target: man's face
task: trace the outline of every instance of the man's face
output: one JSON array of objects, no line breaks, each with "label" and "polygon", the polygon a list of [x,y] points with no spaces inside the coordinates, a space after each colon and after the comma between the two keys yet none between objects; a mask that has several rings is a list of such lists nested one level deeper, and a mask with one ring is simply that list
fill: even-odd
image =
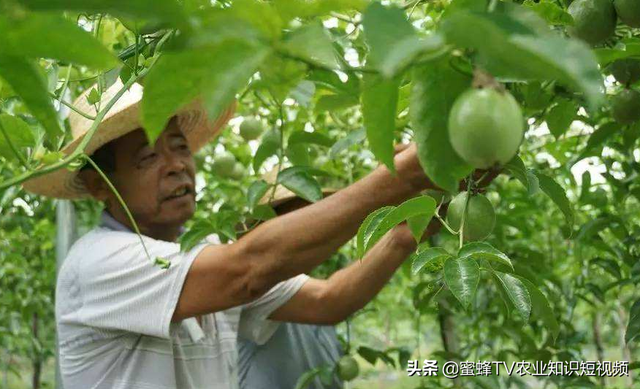
[{"label": "man's face", "polygon": [[[116,168],[110,178],[139,225],[151,229],[180,226],[195,213],[195,162],[186,140],[177,124],[177,120],[172,120],[158,139],[154,147],[149,146],[147,139],[142,129],[134,131],[114,141],[114,149]],[[112,206],[118,204],[116,197],[111,192],[109,202]]]}]

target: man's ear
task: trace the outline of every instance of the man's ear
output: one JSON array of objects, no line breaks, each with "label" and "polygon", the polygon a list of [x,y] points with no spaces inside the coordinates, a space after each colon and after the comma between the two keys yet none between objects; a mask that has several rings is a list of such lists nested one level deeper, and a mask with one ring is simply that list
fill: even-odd
[{"label": "man's ear", "polygon": [[83,182],[85,186],[91,195],[95,199],[106,203],[110,196],[110,189],[107,184],[101,176],[94,170],[90,169],[86,169],[79,172],[79,177]]}]

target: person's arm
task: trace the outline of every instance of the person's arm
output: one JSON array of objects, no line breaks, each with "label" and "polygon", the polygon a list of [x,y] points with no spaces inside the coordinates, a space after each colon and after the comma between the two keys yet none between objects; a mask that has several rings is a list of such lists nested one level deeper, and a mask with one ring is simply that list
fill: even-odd
[{"label": "person's arm", "polygon": [[363,308],[369,301],[373,299],[400,266],[416,248],[416,244],[406,225],[400,225],[387,234],[370,249],[362,261],[356,261],[347,267],[335,273],[325,280],[309,279],[291,299],[272,313],[268,319],[279,321],[326,325],[334,325],[344,320],[357,311]]},{"label": "person's arm", "polygon": [[206,247],[196,258],[188,274],[174,314],[174,321],[201,314],[223,310],[255,300],[279,282],[311,270],[328,258],[341,246],[351,239],[366,216],[380,207],[398,204],[418,194],[421,190],[433,187],[419,164],[415,144],[395,156],[395,162],[398,174],[394,176],[382,165],[366,177],[346,188],[318,202],[304,208],[270,220],[260,225],[233,244]]}]

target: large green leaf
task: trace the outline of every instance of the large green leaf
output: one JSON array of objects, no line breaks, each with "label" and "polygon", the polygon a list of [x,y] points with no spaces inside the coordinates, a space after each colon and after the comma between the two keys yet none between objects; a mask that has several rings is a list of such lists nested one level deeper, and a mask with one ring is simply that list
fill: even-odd
[{"label": "large green leaf", "polygon": [[484,260],[497,263],[508,267],[513,270],[513,266],[508,256],[496,249],[488,243],[484,242],[473,242],[467,244],[460,249],[458,253],[458,258],[470,257],[477,261]]},{"label": "large green leaf", "polygon": [[541,173],[536,173],[539,182],[540,188],[560,209],[564,215],[571,230],[572,231],[575,220],[575,216],[571,205],[567,197],[564,189],[554,180],[552,178]]},{"label": "large green leaf", "polygon": [[201,97],[210,118],[215,118],[232,100],[237,92],[244,86],[268,53],[267,48],[241,40],[230,39],[214,46],[178,52],[165,53],[150,70],[145,80],[145,88],[142,103],[142,123],[150,141],[154,142],[163,130],[170,118],[179,110],[197,97]]},{"label": "large green leaf", "polygon": [[258,203],[260,199],[264,196],[271,186],[267,182],[263,180],[258,180],[250,184],[252,185],[248,188],[247,195],[247,200],[248,206],[250,211],[252,211]]},{"label": "large green leaf", "polygon": [[444,249],[440,247],[432,247],[434,248],[429,248],[416,254],[413,258],[412,267],[412,274],[418,274],[423,268],[428,267],[428,270],[440,268],[443,266],[444,262],[451,258],[453,259],[453,256]]},{"label": "large green leaf", "polygon": [[5,16],[0,16],[0,51],[7,55],[22,56],[36,59],[41,58],[52,58],[66,62],[70,62],[100,69],[107,69],[118,64],[119,60],[96,39],[90,34],[71,21],[55,15],[35,13],[29,13],[24,18],[16,19],[11,19]]},{"label": "large green leaf", "polygon": [[362,96],[362,104],[363,118],[367,136],[371,150],[379,161],[385,164],[389,170],[395,173],[393,141],[395,137],[395,119],[398,97],[399,79],[385,79],[379,76],[367,74],[364,78],[364,88]]},{"label": "large green leaf", "polygon": [[253,159],[253,168],[255,172],[258,172],[261,166],[266,159],[274,155],[278,154],[281,148],[281,134],[280,130],[274,128],[274,129],[268,131],[263,135],[261,139],[261,143],[256,152]]},{"label": "large green leaf", "polygon": [[338,154],[354,145],[358,144],[366,139],[366,133],[364,128],[349,132],[347,136],[335,142],[331,148],[329,152],[329,158],[334,159]]},{"label": "large green leaf", "polygon": [[465,309],[468,309],[475,295],[480,277],[480,269],[476,261],[469,257],[463,258],[449,258],[444,264],[444,279],[447,286],[451,292],[459,301]]},{"label": "large green leaf", "polygon": [[633,305],[630,311],[629,322],[626,331],[625,338],[625,342],[629,343],[637,338],[640,334],[640,300],[637,300]]},{"label": "large green leaf", "polygon": [[470,173],[473,169],[457,155],[450,144],[448,132],[448,118],[451,107],[456,98],[466,89],[470,87],[471,79],[451,68],[447,61],[437,61],[417,68],[414,74],[410,110],[411,120],[414,130],[414,139],[418,147],[418,154],[420,162],[429,178],[438,186],[453,193],[457,191],[459,181]]},{"label": "large green leaf", "polygon": [[555,341],[559,335],[560,329],[558,322],[546,296],[530,281],[522,277],[517,277],[526,287],[531,299],[532,308],[531,313],[533,317],[542,321]]},{"label": "large green leaf", "polygon": [[188,21],[182,6],[175,0],[18,0],[18,2],[33,10],[54,11],[72,11],[94,13],[108,13],[116,15],[124,15],[140,19],[164,21],[169,22],[178,27],[184,27],[188,26]]},{"label": "large green leaf", "polygon": [[[495,76],[510,78],[545,80],[556,80],[582,91],[592,108],[604,104],[604,82],[595,56],[588,46],[579,41],[565,38],[551,34],[537,35],[538,31],[512,14],[504,13],[458,12],[443,20],[442,28],[448,41],[460,47],[475,49],[481,54],[485,68]],[[523,7],[517,7],[518,14],[522,15]]]},{"label": "large green leaf", "polygon": [[395,208],[392,206],[387,206],[378,209],[368,215],[360,226],[356,237],[357,255],[358,258],[362,259],[365,251],[365,239],[369,239],[370,236],[387,214]]},{"label": "large green leaf", "polygon": [[297,57],[316,64],[333,69],[339,68],[335,53],[330,36],[322,26],[318,24],[310,24],[293,31],[285,37],[282,46],[285,51]]},{"label": "large green leaf", "polygon": [[523,162],[520,157],[517,155],[504,166],[505,170],[522,183],[527,189],[529,195],[534,195],[539,191],[539,187],[538,180],[532,170],[526,168]]},{"label": "large green leaf", "polygon": [[496,278],[511,302],[525,322],[528,321],[531,311],[531,298],[528,289],[521,280],[510,274],[495,271],[494,274]]},{"label": "large green leaf", "polygon": [[54,137],[62,134],[62,129],[58,120],[57,114],[49,97],[46,81],[39,70],[37,65],[33,62],[24,58],[12,56],[0,55],[0,76],[6,83],[10,85],[17,95],[20,96],[33,115],[43,125],[49,136]]},{"label": "large green leaf", "polygon": [[283,170],[278,175],[277,182],[293,192],[302,198],[310,202],[315,202],[322,199],[322,192],[320,184],[308,173],[300,170],[295,167],[291,167]]},{"label": "large green leaf", "polygon": [[434,199],[429,196],[421,196],[410,199],[404,202],[392,210],[385,216],[371,233],[366,235],[364,239],[364,252],[368,251],[378,240],[395,226],[412,217],[419,215],[425,215],[431,217],[435,214],[436,204]]},{"label": "large green leaf", "polygon": [[573,25],[573,19],[571,15],[558,5],[550,1],[545,1],[535,2],[532,0],[525,0],[523,5],[530,8],[550,24],[555,25]]},{"label": "large green leaf", "polygon": [[367,59],[367,64],[380,70],[385,77],[394,77],[401,70],[411,63],[417,56],[426,52],[436,55],[443,53],[444,41],[441,36],[434,34],[428,37],[420,37],[407,19],[405,11],[397,7],[385,7],[374,1],[366,10],[363,15],[363,24],[366,43],[369,47],[369,55]]},{"label": "large green leaf", "polygon": [[[4,114],[0,114],[0,126],[2,127],[0,130],[0,155],[8,160],[14,160],[18,158],[14,153],[9,143],[10,142],[18,153],[23,152],[23,148],[34,146],[35,142],[33,131],[29,125],[18,117],[2,113]],[[6,139],[5,134],[10,139]]]},{"label": "large green leaf", "polygon": [[568,131],[569,128],[576,116],[579,107],[576,103],[570,100],[562,100],[550,110],[546,117],[547,124],[550,131],[554,136],[557,139]]}]

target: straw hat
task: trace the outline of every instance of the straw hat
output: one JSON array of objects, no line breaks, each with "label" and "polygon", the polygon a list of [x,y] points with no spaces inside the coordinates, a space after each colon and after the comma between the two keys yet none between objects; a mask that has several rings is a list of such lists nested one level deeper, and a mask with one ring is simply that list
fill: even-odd
[{"label": "straw hat", "polygon": [[[133,84],[130,89],[125,92],[108,112],[84,150],[85,154],[90,155],[107,143],[141,127],[140,116],[140,105],[143,93],[143,87],[139,84]],[[235,109],[235,101],[214,121],[208,120],[206,112],[199,101],[195,101],[182,108],[177,114],[178,124],[185,135],[192,151],[196,152],[210,140],[217,135],[233,114]],[[31,179],[24,183],[24,188],[31,192],[50,197],[69,199],[76,199],[90,196],[78,175],[78,172],[63,168],[48,174]],[[67,155],[75,150],[94,122],[72,111],[68,116],[73,140],[61,150]],[[97,114],[94,106],[88,103],[87,96],[93,88],[89,88],[77,98],[73,105],[81,111],[93,116]],[[101,95],[101,106],[105,105],[124,85],[119,80]]]},{"label": "straw hat", "polygon": [[[272,189],[268,190],[262,198],[258,202],[259,205],[269,204],[272,208],[282,204],[299,197],[299,196],[282,185],[278,184],[271,199]],[[267,183],[272,184],[276,182],[278,172],[277,165],[276,167],[264,174],[262,177]],[[332,194],[338,191],[338,189],[332,188],[322,188],[322,192],[324,197]]]}]

